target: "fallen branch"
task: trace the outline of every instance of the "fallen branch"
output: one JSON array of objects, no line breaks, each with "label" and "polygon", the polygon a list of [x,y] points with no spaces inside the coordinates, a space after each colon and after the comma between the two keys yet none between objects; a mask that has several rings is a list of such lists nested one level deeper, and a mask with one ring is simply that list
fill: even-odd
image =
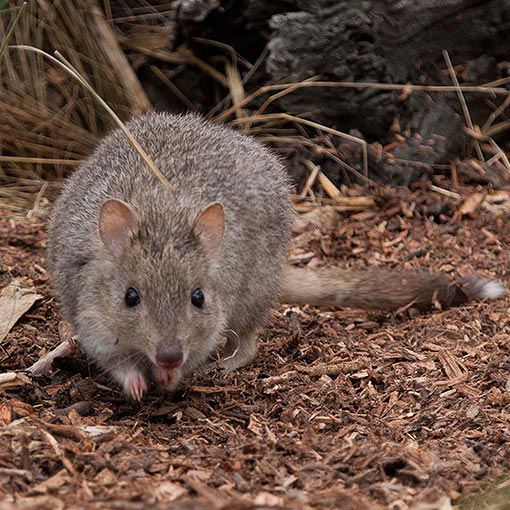
[{"label": "fallen branch", "polygon": [[33,375],[47,374],[51,368],[53,361],[58,357],[72,356],[77,353],[78,349],[73,337],[69,337],[52,350],[46,354],[26,370]]}]

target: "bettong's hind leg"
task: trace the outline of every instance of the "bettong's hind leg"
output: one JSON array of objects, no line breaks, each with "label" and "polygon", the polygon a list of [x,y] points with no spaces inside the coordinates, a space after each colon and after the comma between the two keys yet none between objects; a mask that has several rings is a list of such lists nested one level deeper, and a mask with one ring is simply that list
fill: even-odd
[{"label": "bettong's hind leg", "polygon": [[233,331],[227,332],[227,339],[222,358],[220,362],[226,373],[248,364],[255,358],[257,351],[258,337],[257,330],[252,330],[247,333],[242,334],[238,334]]}]

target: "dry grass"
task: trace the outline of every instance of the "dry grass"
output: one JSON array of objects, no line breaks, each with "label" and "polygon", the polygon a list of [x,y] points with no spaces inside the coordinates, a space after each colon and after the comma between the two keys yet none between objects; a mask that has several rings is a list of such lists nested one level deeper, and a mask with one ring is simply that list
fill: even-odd
[{"label": "dry grass", "polygon": [[[490,137],[507,126],[508,121],[496,122],[504,112],[504,106],[510,101],[505,79],[479,86],[463,86],[454,80],[454,86],[337,82],[327,82],[315,77],[295,83],[267,84],[251,92],[245,86],[262,61],[249,63],[230,46],[203,39],[195,42],[217,46],[225,55],[207,63],[185,45],[169,51],[174,31],[168,18],[170,3],[140,5],[135,2],[125,2],[125,13],[113,12],[109,1],[104,2],[105,16],[94,1],[60,2],[56,0],[34,0],[15,27],[13,42],[17,45],[28,44],[51,52],[59,50],[76,70],[123,120],[132,113],[147,109],[150,105],[123,50],[129,52],[133,61],[140,63],[148,56],[167,63],[192,65],[215,81],[227,94],[208,116],[215,122],[228,123],[272,146],[286,154],[303,147],[309,153],[322,154],[361,181],[368,182],[368,145],[364,140],[309,120],[306,112],[296,117],[274,109],[275,101],[302,88],[345,88],[393,90],[407,94],[417,91],[436,93],[483,93],[492,98],[507,96],[481,129],[469,125],[467,129],[480,158],[480,141],[485,142],[486,165],[499,164],[510,169],[507,157]],[[77,162],[89,154],[104,131],[113,125],[109,113],[99,109],[92,95],[79,83],[37,54],[8,49],[0,60],[0,207],[23,211],[33,207],[34,199],[48,180],[58,179],[70,172]],[[196,109],[194,103],[154,64],[151,69],[188,109]],[[347,163],[340,154],[335,139],[348,140],[359,147],[355,161]],[[4,8],[0,13],[0,40],[5,44],[7,31],[18,10]],[[114,33],[110,28],[114,25],[123,31]]]},{"label": "dry grass", "polygon": [[[35,196],[47,180],[63,177],[76,162],[90,153],[99,138],[112,124],[109,114],[98,107],[90,94],[63,71],[49,64],[42,55],[31,52],[23,52],[8,48],[0,61],[0,140],[2,156],[0,163],[0,206],[11,210],[30,209]],[[31,2],[15,27],[12,40],[13,44],[25,44],[52,51],[60,49],[78,71],[122,118],[127,118],[134,109],[143,109],[143,100],[133,97],[133,88],[127,88],[118,70],[112,66],[108,51],[100,34],[104,34],[104,21],[92,2],[81,0],[66,2],[36,0]],[[0,12],[0,40],[5,40],[8,29],[12,24],[16,11]]]}]

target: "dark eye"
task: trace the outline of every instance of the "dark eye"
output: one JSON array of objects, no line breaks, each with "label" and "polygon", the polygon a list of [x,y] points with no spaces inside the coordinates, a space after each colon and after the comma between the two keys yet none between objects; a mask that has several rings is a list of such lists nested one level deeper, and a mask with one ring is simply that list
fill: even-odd
[{"label": "dark eye", "polygon": [[204,294],[200,288],[195,288],[192,293],[191,300],[192,303],[195,307],[200,308],[204,305],[205,298]]},{"label": "dark eye", "polygon": [[141,301],[141,299],[138,292],[135,288],[131,287],[127,289],[125,296],[125,302],[128,307],[134,307],[138,305]]}]

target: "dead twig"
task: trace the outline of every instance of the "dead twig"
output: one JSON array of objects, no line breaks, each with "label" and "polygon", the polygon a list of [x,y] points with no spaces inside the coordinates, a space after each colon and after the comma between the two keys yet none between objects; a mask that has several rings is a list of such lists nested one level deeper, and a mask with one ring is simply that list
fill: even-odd
[{"label": "dead twig", "polygon": [[73,355],[76,351],[76,347],[71,344],[68,340],[64,340],[56,347],[50,351],[42,357],[27,369],[32,375],[36,375],[47,374],[49,371],[53,362],[57,357],[61,357]]},{"label": "dead twig", "polygon": [[[473,131],[475,131],[474,125],[473,125],[469,110],[455,72],[448,53],[446,50],[443,50],[443,55],[447,65],[450,75],[458,96],[468,128]],[[474,144],[477,155],[480,161],[484,162],[484,157],[479,142],[474,138]]]}]

